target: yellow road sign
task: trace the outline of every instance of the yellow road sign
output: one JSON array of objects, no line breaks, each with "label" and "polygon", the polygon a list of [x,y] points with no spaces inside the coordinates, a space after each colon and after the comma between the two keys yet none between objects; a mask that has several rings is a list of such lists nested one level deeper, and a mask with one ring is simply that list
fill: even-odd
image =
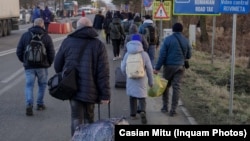
[{"label": "yellow road sign", "polygon": [[152,16],[153,14],[153,20],[162,20],[169,21],[171,18],[171,1],[166,1],[162,2],[162,5],[160,1],[154,1],[153,4],[153,11]]}]

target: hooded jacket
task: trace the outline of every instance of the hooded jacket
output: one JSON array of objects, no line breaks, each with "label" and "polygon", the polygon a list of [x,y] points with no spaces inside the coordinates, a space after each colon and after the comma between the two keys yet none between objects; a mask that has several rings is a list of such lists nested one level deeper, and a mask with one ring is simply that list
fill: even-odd
[{"label": "hooded jacket", "polygon": [[121,22],[119,18],[115,17],[116,18],[113,18],[111,23],[109,24],[110,36],[111,39],[121,39],[123,35],[124,38],[125,37],[125,33],[123,28],[121,24]]},{"label": "hooded jacket", "polygon": [[[38,26],[35,26],[28,29],[28,32],[24,33],[20,39],[17,47],[16,54],[19,60],[20,61],[22,62],[25,69],[42,68],[46,68],[50,67],[54,60],[55,55],[55,51],[52,39],[51,38],[42,27]],[[43,42],[46,49],[47,58],[47,62],[46,63],[43,67],[41,66],[32,66],[26,63],[25,64],[24,57],[24,51],[25,51],[27,46],[30,42],[32,38],[31,32],[35,34],[39,34],[39,35],[43,34],[42,41]]]},{"label": "hooded jacket", "polygon": [[143,50],[141,42],[139,41],[131,40],[133,41],[129,41],[126,46],[127,46],[127,52],[124,57],[121,63],[121,69],[124,74],[126,74],[126,62],[129,54],[141,53],[145,67],[146,74],[144,77],[137,79],[132,79],[127,77],[126,82],[126,92],[128,96],[131,96],[139,98],[143,98],[147,97],[147,91],[148,85],[151,86],[153,86],[153,70],[150,59],[147,53],[144,51]]},{"label": "hooded jacket", "polygon": [[[79,81],[78,79],[79,88],[78,92],[73,98],[73,99],[85,102],[94,103],[100,102],[100,100],[110,100],[110,94],[111,96],[110,88],[110,84],[109,77],[110,79],[109,69],[109,65],[107,53],[105,46],[98,38],[98,34],[93,27],[83,27],[70,34],[62,43],[60,48],[57,54],[55,59],[54,66],[56,72],[60,72],[67,68],[76,66],[78,72]],[[86,48],[84,52],[81,56],[80,61],[77,65],[77,60],[79,53],[82,48]]]},{"label": "hooded jacket", "polygon": [[146,33],[146,32],[145,28],[150,25],[154,27],[155,29],[155,31],[157,35],[156,43],[154,44],[148,44],[151,45],[157,45],[157,47],[160,43],[159,37],[159,33],[157,27],[154,25],[152,20],[151,19],[147,19],[143,22],[144,23],[140,25],[139,28],[139,33],[143,35],[147,34]]},{"label": "hooded jacket", "polygon": [[145,27],[146,27],[150,25],[154,26],[153,25],[153,21],[150,19],[146,19],[145,21],[144,19],[143,25],[142,23],[139,27],[139,33],[144,35],[145,33],[145,29],[144,31]]},{"label": "hooded jacket", "polygon": [[147,52],[148,50],[148,43],[144,36],[138,32],[138,27],[134,24],[133,23],[130,27],[129,32],[128,36],[127,34],[126,36],[124,44],[124,53],[123,57],[127,51],[126,44],[130,41],[131,41],[132,36],[135,34],[139,34],[141,38],[141,42],[143,47],[143,50]]}]

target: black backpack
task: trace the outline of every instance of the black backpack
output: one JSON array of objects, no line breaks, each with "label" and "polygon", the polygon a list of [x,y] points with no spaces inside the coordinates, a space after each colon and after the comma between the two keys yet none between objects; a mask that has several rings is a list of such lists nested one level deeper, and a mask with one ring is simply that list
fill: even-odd
[{"label": "black backpack", "polygon": [[42,41],[43,34],[35,34],[31,32],[32,38],[30,42],[27,46],[24,55],[24,61],[29,65],[36,67],[46,67],[48,65],[47,58],[46,49],[44,43]]},{"label": "black backpack", "polygon": [[129,32],[130,24],[131,26],[130,21],[126,21],[124,22],[123,23],[124,30],[127,34]]},{"label": "black backpack", "polygon": [[145,27],[145,35],[144,33],[145,37],[150,45],[155,45],[157,42],[157,36],[155,27],[151,26],[153,25],[147,25],[149,26]]}]

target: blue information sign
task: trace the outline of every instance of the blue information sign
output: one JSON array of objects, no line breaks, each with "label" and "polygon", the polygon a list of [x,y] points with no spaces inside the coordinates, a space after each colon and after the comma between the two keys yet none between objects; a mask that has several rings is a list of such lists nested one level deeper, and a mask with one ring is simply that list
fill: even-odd
[{"label": "blue information sign", "polygon": [[221,0],[220,8],[220,12],[223,13],[233,13],[231,14],[235,13],[244,14],[249,13],[249,0]]},{"label": "blue information sign", "polygon": [[150,7],[152,5],[153,1],[154,0],[144,0],[143,3],[145,7]]},{"label": "blue information sign", "polygon": [[174,10],[173,14],[178,15],[204,15],[211,15],[220,14],[220,10],[219,12],[220,6],[220,0],[175,0],[174,3]]}]

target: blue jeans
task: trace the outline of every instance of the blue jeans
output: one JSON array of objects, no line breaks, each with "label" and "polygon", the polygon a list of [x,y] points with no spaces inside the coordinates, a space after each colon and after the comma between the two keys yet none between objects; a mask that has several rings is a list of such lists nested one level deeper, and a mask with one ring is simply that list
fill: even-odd
[{"label": "blue jeans", "polygon": [[155,63],[155,57],[156,49],[156,45],[149,45],[148,52],[149,57],[151,61],[152,66],[154,69]]},{"label": "blue jeans", "polygon": [[36,78],[39,79],[36,81],[38,81],[37,104],[41,105],[45,103],[44,102],[43,100],[47,84],[48,71],[47,68],[39,68],[35,69],[29,69],[25,70],[26,81],[25,92],[26,106],[33,106],[33,91]]}]

